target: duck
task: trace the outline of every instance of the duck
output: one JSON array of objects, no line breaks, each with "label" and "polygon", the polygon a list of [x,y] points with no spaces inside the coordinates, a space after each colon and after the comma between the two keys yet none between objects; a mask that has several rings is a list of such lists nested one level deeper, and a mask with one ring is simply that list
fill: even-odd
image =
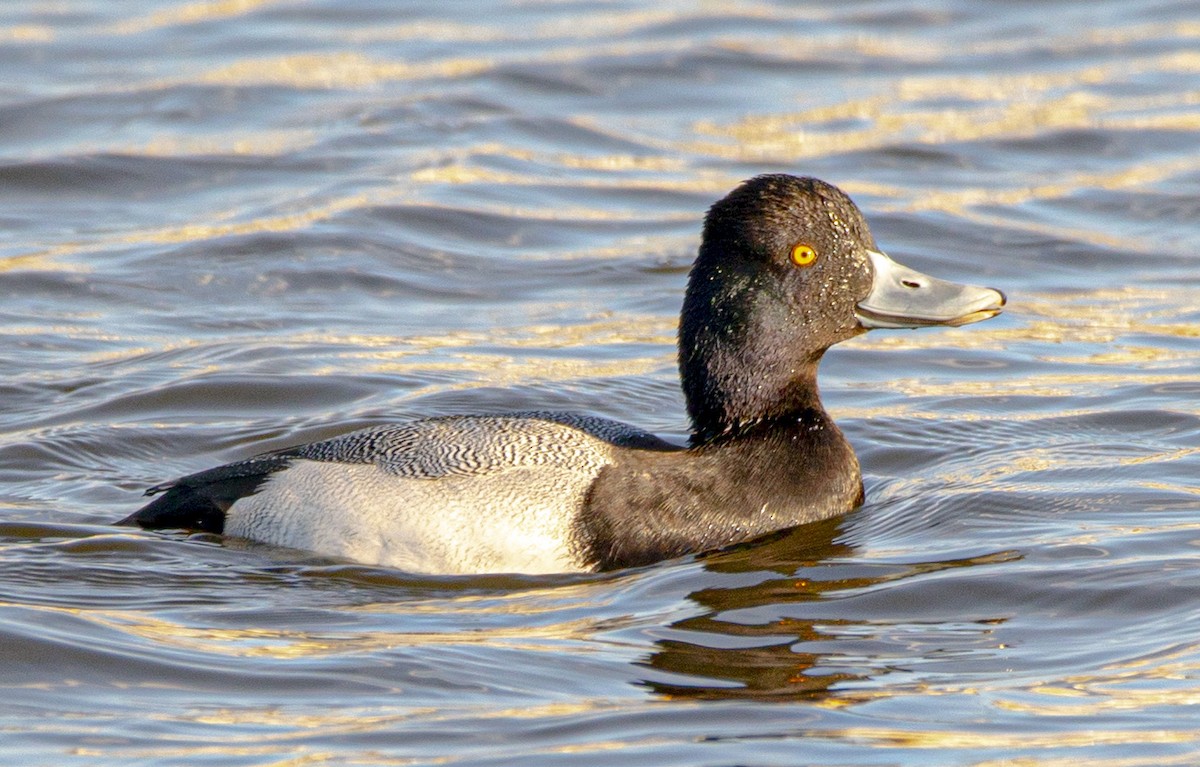
[{"label": "duck", "polygon": [[589,414],[549,411],[440,416],[364,428],[334,438],[267,452],[160,484],[145,491],[153,500],[117,524],[147,529],[212,533],[415,574],[560,573],[612,571],[718,550],[798,526],[848,513],[865,501],[861,469],[853,448],[821,403],[817,381],[818,365],[831,346],[871,330],[965,325],[999,315],[1007,299],[1000,290],[939,280],[899,264],[877,246],[861,211],[844,191],[816,178],[769,173],[746,180],[710,207],[704,219],[699,247],[684,292],[677,339],[680,380],[691,429],[688,444],[675,444],[631,425]]}]

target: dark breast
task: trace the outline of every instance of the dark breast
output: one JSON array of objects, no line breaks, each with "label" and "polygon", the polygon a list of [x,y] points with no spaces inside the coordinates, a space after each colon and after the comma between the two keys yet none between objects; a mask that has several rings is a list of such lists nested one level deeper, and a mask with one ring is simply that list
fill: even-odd
[{"label": "dark breast", "polygon": [[829,417],[822,412],[788,424],[761,424],[757,431],[722,444],[675,452],[622,451],[615,463],[605,468],[592,486],[577,524],[580,549],[590,563],[602,571],[640,565],[690,553],[697,553],[747,541],[778,530],[843,514],[862,504],[863,490],[859,465],[851,447]]}]

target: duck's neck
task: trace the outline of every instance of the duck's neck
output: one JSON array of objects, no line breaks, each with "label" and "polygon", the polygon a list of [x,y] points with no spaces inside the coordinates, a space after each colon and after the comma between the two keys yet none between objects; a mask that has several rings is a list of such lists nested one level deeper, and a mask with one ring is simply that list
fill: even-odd
[{"label": "duck's neck", "polygon": [[833,425],[820,400],[817,382],[818,358],[808,362],[781,384],[765,380],[738,379],[722,381],[709,381],[709,391],[698,392],[686,389],[688,411],[692,421],[691,446],[696,447],[721,444],[760,434],[805,431],[812,426]]}]

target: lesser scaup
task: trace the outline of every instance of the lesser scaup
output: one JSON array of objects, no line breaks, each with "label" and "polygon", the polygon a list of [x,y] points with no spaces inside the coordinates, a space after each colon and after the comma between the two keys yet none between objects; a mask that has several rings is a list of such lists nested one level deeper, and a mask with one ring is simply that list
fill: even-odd
[{"label": "lesser scaup", "polygon": [[996,290],[941,281],[898,265],[878,249],[860,211],[842,191],[818,179],[766,174],[747,181],[710,207],[699,251],[689,277],[679,326],[679,369],[693,433],[688,447],[673,445],[634,427],[598,417],[548,412],[439,417],[361,430],[330,440],[275,451],[178,479],[146,491],[159,497],[120,523],[148,528],[207,531],[423,573],[546,572],[609,570],[722,547],[778,530],[848,512],[864,499],[859,465],[853,450],[819,401],[817,366],[828,347],[871,329],[961,325],[999,314],[1006,298]]}]

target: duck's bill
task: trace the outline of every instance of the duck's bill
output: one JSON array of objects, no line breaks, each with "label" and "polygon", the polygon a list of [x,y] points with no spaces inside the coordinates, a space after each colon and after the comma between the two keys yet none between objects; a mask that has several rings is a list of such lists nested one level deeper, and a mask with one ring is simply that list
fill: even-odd
[{"label": "duck's bill", "polygon": [[994,289],[950,282],[933,278],[897,263],[882,252],[867,251],[875,271],[871,292],[856,305],[856,316],[864,328],[914,328],[930,326],[959,326],[987,319],[1000,313],[1006,301],[1004,294]]}]

